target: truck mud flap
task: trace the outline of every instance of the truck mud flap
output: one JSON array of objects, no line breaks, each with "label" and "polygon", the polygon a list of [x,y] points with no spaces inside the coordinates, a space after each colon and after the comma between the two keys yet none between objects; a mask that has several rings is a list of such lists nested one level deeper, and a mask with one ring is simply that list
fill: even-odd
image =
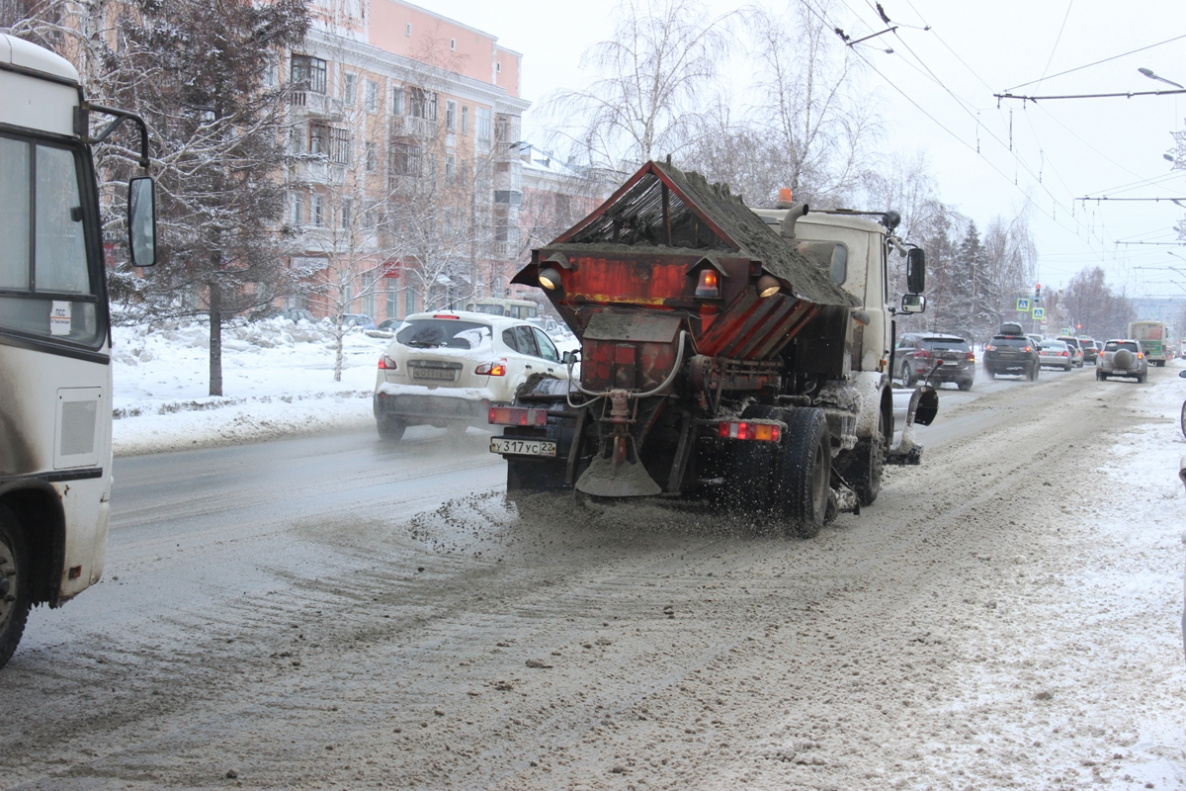
[{"label": "truck mud flap", "polygon": [[896,441],[888,451],[886,461],[891,464],[916,465],[921,463],[922,446],[915,443],[914,435],[914,425],[930,425],[937,414],[939,401],[937,391],[932,387],[927,385],[916,388],[893,390],[894,425],[894,434]]}]

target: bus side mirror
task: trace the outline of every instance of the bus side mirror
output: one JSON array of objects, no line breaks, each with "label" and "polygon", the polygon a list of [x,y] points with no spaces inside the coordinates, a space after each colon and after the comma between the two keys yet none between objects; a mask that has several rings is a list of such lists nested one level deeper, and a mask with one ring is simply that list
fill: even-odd
[{"label": "bus side mirror", "polygon": [[137,177],[130,180],[128,192],[128,218],[129,246],[132,264],[138,267],[154,266],[156,262],[155,193],[153,180],[149,177]]},{"label": "bus side mirror", "polygon": [[907,252],[907,277],[908,291],[912,294],[922,294],[925,290],[925,252],[920,248],[914,247]]},{"label": "bus side mirror", "polygon": [[925,295],[919,294],[903,294],[901,302],[901,312],[907,314],[913,314],[925,312],[926,302]]}]

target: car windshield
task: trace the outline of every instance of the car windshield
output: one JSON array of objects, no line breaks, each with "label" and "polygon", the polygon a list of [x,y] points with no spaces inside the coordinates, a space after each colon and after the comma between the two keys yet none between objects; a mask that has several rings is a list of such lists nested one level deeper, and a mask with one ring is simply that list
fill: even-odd
[{"label": "car windshield", "polygon": [[408,321],[398,330],[395,339],[398,343],[415,348],[444,348],[472,350],[491,343],[492,333],[490,325],[460,320],[434,318]]},{"label": "car windshield", "polygon": [[931,351],[968,351],[969,349],[967,342],[961,338],[955,337],[948,338],[927,338],[921,339],[921,348]]}]

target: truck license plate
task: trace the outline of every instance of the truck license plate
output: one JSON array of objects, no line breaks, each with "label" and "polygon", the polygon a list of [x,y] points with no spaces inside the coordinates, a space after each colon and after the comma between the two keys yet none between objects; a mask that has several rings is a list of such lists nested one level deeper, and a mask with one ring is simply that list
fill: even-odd
[{"label": "truck license plate", "polygon": [[490,449],[491,453],[520,455],[555,457],[557,453],[557,447],[555,441],[545,440],[537,440],[497,437],[491,439]]}]

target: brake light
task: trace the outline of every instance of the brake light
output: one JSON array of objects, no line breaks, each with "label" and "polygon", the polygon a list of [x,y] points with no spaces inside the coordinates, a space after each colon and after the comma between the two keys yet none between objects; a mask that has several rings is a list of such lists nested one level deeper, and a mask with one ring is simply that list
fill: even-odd
[{"label": "brake light", "polygon": [[451,314],[433,314],[432,318],[436,319],[440,319],[459,320],[459,316]]},{"label": "brake light", "polygon": [[777,442],[781,440],[781,427],[775,423],[744,421],[722,421],[719,425],[719,436],[723,438]]},{"label": "brake light", "polygon": [[985,347],[985,351],[990,351],[995,350],[996,347],[991,344],[987,344]]},{"label": "brake light", "polygon": [[505,376],[507,373],[507,360],[504,358],[496,362],[488,363],[477,366],[474,373],[478,375],[499,376]]},{"label": "brake light", "polygon": [[1069,352],[1065,351],[1059,352],[1060,356],[1069,356]]},{"label": "brake light", "polygon": [[387,354],[384,354],[379,358],[378,365],[379,370],[389,370],[393,371],[398,369],[396,361]]},{"label": "brake light", "polygon": [[974,352],[970,351],[966,354],[966,360],[974,362],[976,358],[975,357]]},{"label": "brake light", "polygon": [[498,425],[544,427],[547,422],[547,409],[520,407],[498,406],[488,408],[488,423]]},{"label": "brake light", "polygon": [[1138,360],[1139,359],[1144,359],[1144,355],[1143,352],[1137,352],[1136,356]]},{"label": "brake light", "polygon": [[932,355],[929,351],[925,350],[918,350],[914,352],[914,358],[920,360],[926,360],[930,359]]}]

